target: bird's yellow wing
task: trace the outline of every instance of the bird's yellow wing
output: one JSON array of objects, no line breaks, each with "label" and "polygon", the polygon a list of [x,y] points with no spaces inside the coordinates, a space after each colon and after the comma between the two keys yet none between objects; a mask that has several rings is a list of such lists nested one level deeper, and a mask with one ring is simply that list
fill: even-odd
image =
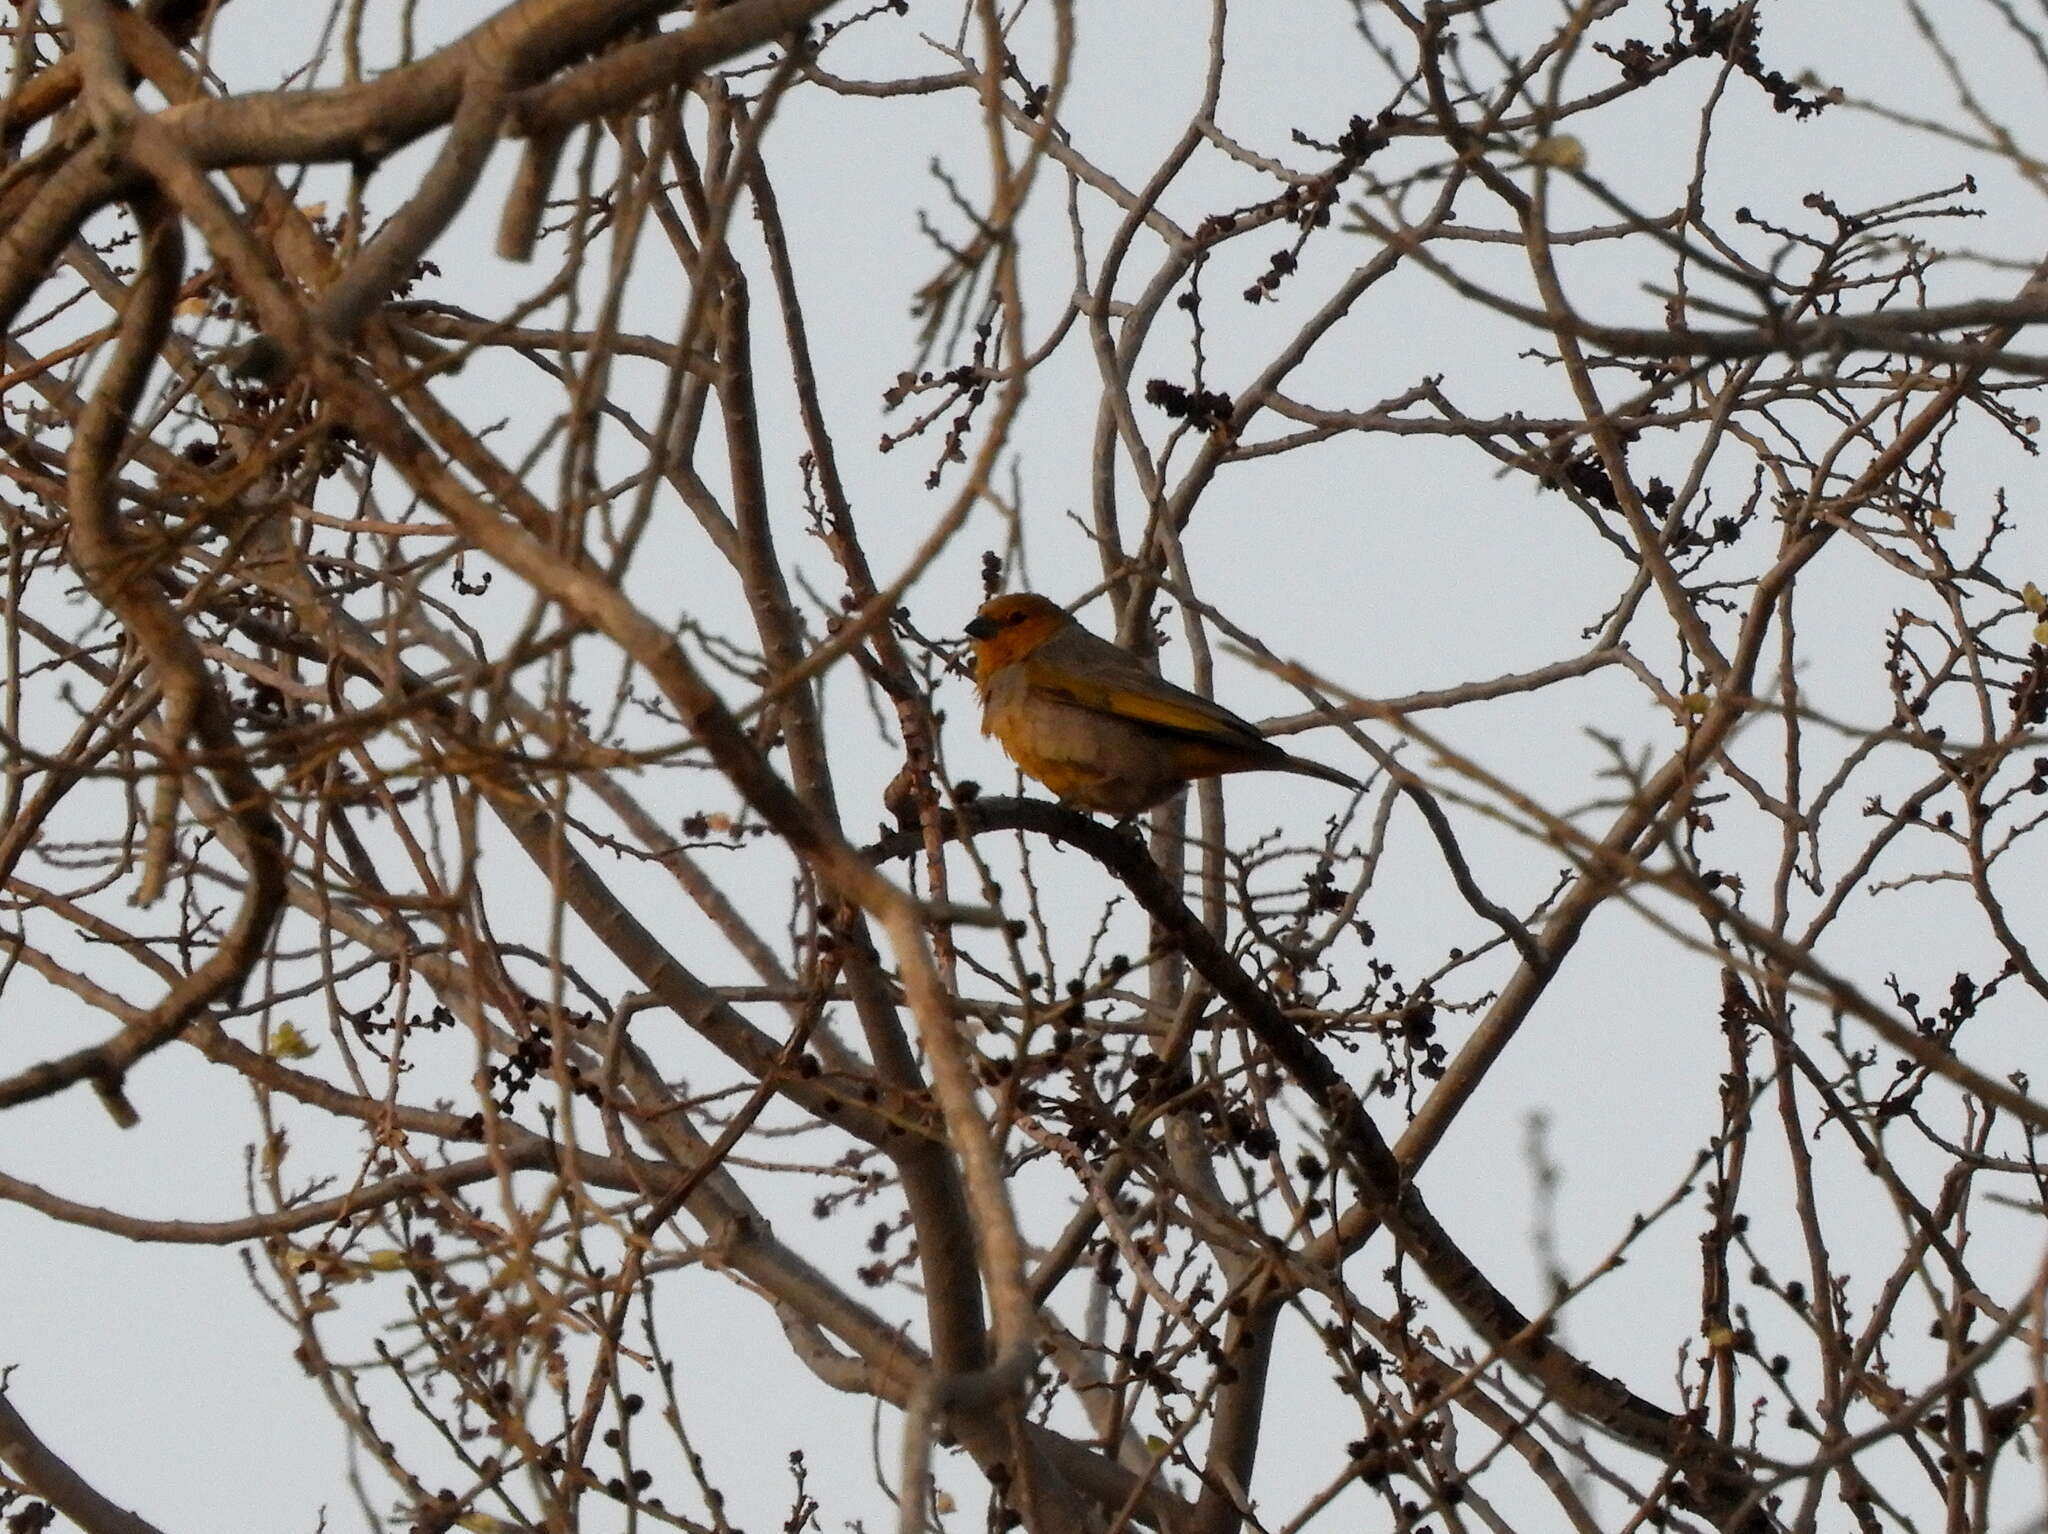
[{"label": "bird's yellow wing", "polygon": [[1034,657],[1026,663],[1029,687],[1035,693],[1067,704],[1164,731],[1239,744],[1264,744],[1256,729],[1234,713],[1126,662],[1112,666],[1099,662],[1084,669],[1045,663]]}]

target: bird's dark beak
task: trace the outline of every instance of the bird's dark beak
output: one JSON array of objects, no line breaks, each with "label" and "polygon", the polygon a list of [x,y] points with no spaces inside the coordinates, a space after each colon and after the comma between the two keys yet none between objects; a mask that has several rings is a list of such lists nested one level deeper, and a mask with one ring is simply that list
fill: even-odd
[{"label": "bird's dark beak", "polygon": [[972,639],[983,640],[991,639],[997,631],[997,625],[987,617],[976,617],[965,626],[964,632]]}]

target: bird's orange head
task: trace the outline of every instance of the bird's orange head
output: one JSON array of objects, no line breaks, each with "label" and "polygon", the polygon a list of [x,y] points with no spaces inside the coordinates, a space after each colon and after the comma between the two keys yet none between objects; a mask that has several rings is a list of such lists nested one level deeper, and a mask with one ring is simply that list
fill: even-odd
[{"label": "bird's orange head", "polygon": [[983,689],[996,671],[1023,659],[1073,621],[1056,603],[1034,593],[1011,593],[994,598],[983,605],[964,630],[973,644],[976,660],[976,681]]}]

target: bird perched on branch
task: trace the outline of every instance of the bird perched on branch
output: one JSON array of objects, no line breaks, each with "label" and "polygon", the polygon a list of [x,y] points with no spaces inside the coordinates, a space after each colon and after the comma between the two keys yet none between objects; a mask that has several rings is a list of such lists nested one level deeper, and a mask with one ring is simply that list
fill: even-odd
[{"label": "bird perched on branch", "polygon": [[965,630],[975,651],[977,687],[983,703],[983,733],[995,736],[1018,767],[1072,806],[1124,818],[1161,804],[1194,779],[1259,769],[1296,773],[1359,790],[1360,783],[1340,771],[1289,754],[1236,714],[1150,673],[1135,654],[1088,631],[1052,601],[1034,593],[999,595],[982,606]]}]

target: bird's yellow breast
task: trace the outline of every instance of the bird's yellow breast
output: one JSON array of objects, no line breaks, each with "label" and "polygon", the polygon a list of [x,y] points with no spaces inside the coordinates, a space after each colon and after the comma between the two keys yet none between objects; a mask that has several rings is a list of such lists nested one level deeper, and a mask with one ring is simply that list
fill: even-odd
[{"label": "bird's yellow breast", "polygon": [[1019,664],[994,674],[984,689],[983,732],[997,738],[1018,768],[1073,806],[1121,817],[1136,814],[1171,797],[1188,775],[1150,732],[1133,722],[1072,705],[1032,689],[1028,664]]}]

